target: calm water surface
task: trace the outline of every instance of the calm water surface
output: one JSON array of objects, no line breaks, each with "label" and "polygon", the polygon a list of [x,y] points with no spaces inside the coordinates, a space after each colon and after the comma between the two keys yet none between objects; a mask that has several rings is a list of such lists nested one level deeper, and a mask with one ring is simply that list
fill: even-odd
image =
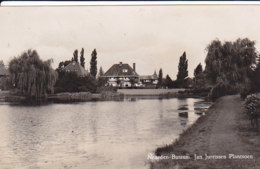
[{"label": "calm water surface", "polygon": [[147,161],[147,154],[154,151],[158,146],[162,146],[170,143],[177,138],[180,133],[188,126],[192,124],[199,116],[200,112],[204,111],[209,105],[200,99],[167,99],[163,100],[153,99],[140,100],[130,99],[130,101],[114,102],[116,101],[104,102],[90,102],[71,104],[54,104],[37,106],[0,105],[0,169],[13,169],[17,168],[26,169],[49,169],[68,168],[101,169],[105,168],[110,169],[146,169],[150,167]]}]

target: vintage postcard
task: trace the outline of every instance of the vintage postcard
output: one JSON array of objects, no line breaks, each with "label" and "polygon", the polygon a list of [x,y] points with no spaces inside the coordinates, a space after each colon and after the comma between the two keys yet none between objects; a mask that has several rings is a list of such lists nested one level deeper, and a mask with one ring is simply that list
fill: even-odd
[{"label": "vintage postcard", "polygon": [[260,25],[258,20],[260,16],[260,6],[256,4],[152,4],[139,4],[66,6],[10,6],[0,7],[0,133],[0,169],[168,169],[172,168],[181,169],[260,168],[260,138],[259,134],[260,98],[260,65],[259,61],[260,41]]}]

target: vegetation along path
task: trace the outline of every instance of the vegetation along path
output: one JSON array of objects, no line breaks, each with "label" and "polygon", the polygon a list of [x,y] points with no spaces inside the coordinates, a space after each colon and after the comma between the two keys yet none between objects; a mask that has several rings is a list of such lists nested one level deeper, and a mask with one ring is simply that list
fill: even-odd
[{"label": "vegetation along path", "polygon": [[[151,168],[155,169],[156,168],[160,169],[167,168],[182,168],[191,169],[200,168],[204,169],[209,168],[215,169],[224,168],[244,169],[249,168],[260,168],[260,144],[259,133],[253,130],[250,125],[248,118],[243,112],[243,102],[237,94],[232,96],[226,96],[219,99],[211,106],[206,115],[200,118],[192,127],[185,131],[175,143],[156,150],[156,155],[165,155],[170,156],[174,153],[176,156],[185,155],[190,155],[192,159],[187,160],[165,159],[151,163]],[[202,159],[195,159],[195,154],[198,156],[202,155]],[[206,156],[211,158],[206,160]]]}]

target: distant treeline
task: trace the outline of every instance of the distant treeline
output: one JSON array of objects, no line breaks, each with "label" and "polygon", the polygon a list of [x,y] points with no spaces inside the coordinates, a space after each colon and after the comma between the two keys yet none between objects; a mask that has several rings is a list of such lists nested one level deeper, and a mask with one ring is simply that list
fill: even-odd
[{"label": "distant treeline", "polygon": [[158,85],[161,87],[176,88],[191,88],[197,91],[201,90],[202,92],[206,89],[210,90],[209,96],[214,99],[225,95],[241,93],[243,97],[250,93],[259,92],[260,88],[260,70],[259,55],[255,47],[255,42],[247,38],[243,39],[238,39],[233,42],[228,41],[224,42],[217,40],[213,40],[206,48],[207,53],[205,61],[206,65],[204,71],[200,62],[194,70],[194,77],[189,79],[188,74],[188,60],[186,59],[186,55],[185,51],[180,58],[178,68],[178,72],[176,80],[172,80],[170,76],[166,74],[166,78],[162,78],[162,69],[160,69],[159,74],[159,81]]},{"label": "distant treeline", "polygon": [[[206,48],[207,53],[205,61],[205,70],[199,62],[193,73],[194,77],[190,78],[188,75],[188,62],[185,51],[182,56],[180,56],[176,80],[172,80],[169,74],[163,77],[163,70],[159,69],[157,88],[190,88],[197,91],[202,90],[209,89],[209,96],[214,99],[224,95],[234,94],[239,93],[243,96],[260,90],[260,70],[259,55],[255,47],[255,42],[246,38],[244,39],[238,39],[233,42],[228,41],[224,42],[217,40],[213,40]],[[95,92],[99,92],[104,89],[105,79],[101,77],[104,73],[101,66],[98,74],[97,67],[97,53],[95,48],[91,55],[89,72],[87,76],[80,77],[75,74],[75,72],[66,72],[64,69],[67,65],[73,61],[78,63],[85,69],[85,64],[84,49],[82,48],[79,59],[78,50],[74,50],[72,59],[60,62],[56,71],[51,68],[51,60],[46,61],[42,61],[35,50],[29,50],[23,53],[19,56],[12,59],[9,64],[9,69],[10,75],[6,83],[9,89],[13,89],[22,95],[34,98],[46,98],[48,94],[60,92],[78,92],[82,91]]]}]

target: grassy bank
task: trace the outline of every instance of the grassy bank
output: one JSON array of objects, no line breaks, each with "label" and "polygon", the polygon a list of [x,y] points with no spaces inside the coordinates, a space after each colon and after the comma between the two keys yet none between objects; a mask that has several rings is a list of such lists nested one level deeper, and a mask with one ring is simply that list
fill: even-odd
[{"label": "grassy bank", "polygon": [[[66,103],[71,102],[75,102],[94,101],[106,101],[113,100],[118,101],[116,100],[121,100],[124,98],[123,94],[112,92],[106,91],[108,92],[103,92],[95,94],[96,93],[85,92],[71,93],[67,92],[54,94],[53,95],[49,95],[47,99],[43,100],[39,100],[42,102],[62,102]],[[20,103],[32,103],[33,105],[33,100],[31,100],[23,96],[18,95],[10,91],[0,91],[0,102]]]},{"label": "grassy bank", "polygon": [[[118,89],[118,91],[101,91],[100,93],[80,92],[75,92],[71,93],[69,92],[65,92],[49,95],[47,99],[41,100],[37,100],[42,103],[51,102],[58,102],[58,103],[62,102],[66,103],[73,102],[98,101],[108,101],[112,100],[117,101],[122,100],[125,98],[129,98],[136,97],[146,99],[153,99],[176,98],[191,98],[204,97],[206,96],[195,93],[191,90],[183,89]],[[29,104],[32,103],[32,105],[34,101],[33,99],[29,99],[23,96],[19,95],[14,91],[1,91],[0,94],[0,102],[21,103]]]},{"label": "grassy bank", "polygon": [[48,96],[48,100],[56,102],[76,102],[93,101],[102,101],[117,100],[121,100],[123,99],[123,95],[119,93],[113,92],[103,92],[95,94],[94,93],[86,92],[71,93],[65,92],[67,93],[60,93]]},{"label": "grassy bank", "polygon": [[[113,100],[115,101],[122,100],[125,98],[134,98],[136,97],[144,99],[148,99],[181,98],[191,98],[206,97],[208,92],[199,91],[188,89],[119,89],[116,91],[100,91],[99,93],[83,92],[65,92],[48,95],[48,98],[43,100],[39,99],[38,101],[42,103],[49,102],[62,102],[66,103],[73,102],[98,101],[108,101]],[[33,99],[29,99],[25,97],[18,94],[17,95],[17,91],[0,91],[0,101],[2,102],[21,103],[27,103],[29,104],[34,102]]]},{"label": "grassy bank", "polygon": [[[243,103],[239,97],[240,96],[226,96],[221,98],[220,98],[210,107],[205,116],[203,116],[196,121],[194,125],[193,125],[181,134],[178,140],[171,144],[159,148],[154,152],[158,156],[167,156],[171,157],[173,153],[178,156],[185,155],[190,156],[191,159],[184,160],[166,159],[151,162],[151,169],[167,169],[171,168],[188,169],[203,169],[214,168],[212,169],[229,168],[243,169],[250,168],[260,168],[260,157],[259,134],[252,130],[247,116],[243,112]],[[229,154],[244,155],[252,155],[254,159],[229,159]],[[210,155],[223,156],[221,155],[228,157],[225,159],[211,159],[205,160],[205,154]],[[195,158],[194,154],[203,156],[201,160]]]},{"label": "grassy bank", "polygon": [[162,98],[191,98],[206,97],[208,96],[209,90],[205,89],[201,90],[189,89],[118,89],[118,93],[121,93],[128,97],[133,96],[143,97]]},{"label": "grassy bank", "polygon": [[172,94],[180,92],[178,91],[183,91],[186,89],[118,89],[117,92],[120,93],[121,93],[127,96],[158,96],[168,94]]}]

